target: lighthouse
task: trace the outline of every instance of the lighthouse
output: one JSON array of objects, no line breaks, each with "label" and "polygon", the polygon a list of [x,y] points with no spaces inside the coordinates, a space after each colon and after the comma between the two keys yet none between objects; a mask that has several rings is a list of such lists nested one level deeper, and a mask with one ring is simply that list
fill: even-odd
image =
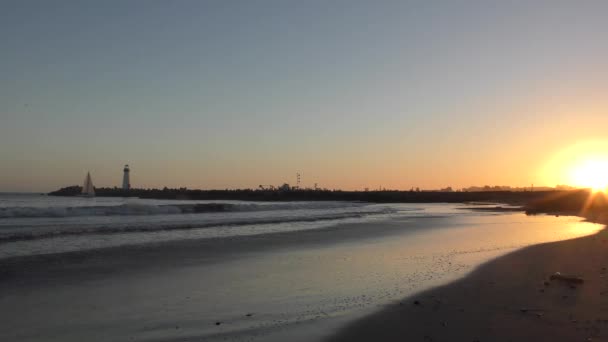
[{"label": "lighthouse", "polygon": [[129,174],[130,172],[129,165],[125,165],[123,171],[123,178],[122,189],[126,191],[128,191],[130,188],[130,178]]}]

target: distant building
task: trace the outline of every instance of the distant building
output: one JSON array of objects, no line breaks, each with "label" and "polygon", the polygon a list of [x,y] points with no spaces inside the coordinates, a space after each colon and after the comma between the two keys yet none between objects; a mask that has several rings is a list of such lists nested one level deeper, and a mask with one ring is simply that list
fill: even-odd
[{"label": "distant building", "polygon": [[130,188],[130,174],[129,176],[130,170],[129,165],[125,165],[124,169],[123,170],[123,178],[122,189],[125,190],[129,190]]}]

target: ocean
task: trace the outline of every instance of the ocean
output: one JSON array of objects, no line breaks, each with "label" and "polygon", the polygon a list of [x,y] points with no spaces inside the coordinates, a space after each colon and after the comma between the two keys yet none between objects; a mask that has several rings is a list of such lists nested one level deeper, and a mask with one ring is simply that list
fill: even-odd
[{"label": "ocean", "polygon": [[188,340],[221,341],[310,341],[323,340],[345,324],[387,305],[392,305],[419,292],[465,276],[484,262],[529,245],[590,235],[603,228],[577,217],[529,216],[519,212],[472,211],[466,204],[376,204],[353,202],[301,202],[167,201],[131,198],[66,198],[29,194],[2,194],[0,198],[0,267],[7,267],[0,288],[0,339],[27,341],[184,341]]},{"label": "ocean", "polygon": [[420,215],[422,208],[415,206],[401,206],[346,202],[270,202],[162,200],[131,198],[112,198],[56,197],[37,194],[0,194],[0,258],[40,254],[59,253],[101,248],[179,240],[218,238],[317,229],[344,223],[369,222],[389,218],[395,215]]}]

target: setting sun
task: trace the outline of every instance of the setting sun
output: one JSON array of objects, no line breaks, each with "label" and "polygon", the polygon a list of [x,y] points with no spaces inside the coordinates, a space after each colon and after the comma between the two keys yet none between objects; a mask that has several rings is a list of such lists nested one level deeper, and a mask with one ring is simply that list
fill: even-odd
[{"label": "setting sun", "polygon": [[587,160],[573,167],[571,174],[571,178],[574,185],[584,187],[591,188],[596,191],[605,190],[608,186],[608,159],[597,159],[593,160]]},{"label": "setting sun", "polygon": [[545,166],[542,177],[548,184],[564,184],[577,187],[586,188],[590,188],[596,191],[605,191],[608,187],[608,141],[604,140],[589,140],[572,145],[556,153],[550,161]]}]

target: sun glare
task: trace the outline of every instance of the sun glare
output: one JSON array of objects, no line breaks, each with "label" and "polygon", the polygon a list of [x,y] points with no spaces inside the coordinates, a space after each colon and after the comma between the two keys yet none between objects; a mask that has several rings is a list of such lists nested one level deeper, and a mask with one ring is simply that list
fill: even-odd
[{"label": "sun glare", "polygon": [[574,184],[574,185],[589,188],[591,188],[596,191],[604,191],[608,186],[608,159],[603,159],[587,160],[580,163],[572,168],[571,178]]},{"label": "sun glare", "polygon": [[596,191],[608,191],[608,140],[590,140],[574,144],[558,152],[545,164],[542,179],[549,184],[554,185],[561,184],[584,188],[590,188]]}]

